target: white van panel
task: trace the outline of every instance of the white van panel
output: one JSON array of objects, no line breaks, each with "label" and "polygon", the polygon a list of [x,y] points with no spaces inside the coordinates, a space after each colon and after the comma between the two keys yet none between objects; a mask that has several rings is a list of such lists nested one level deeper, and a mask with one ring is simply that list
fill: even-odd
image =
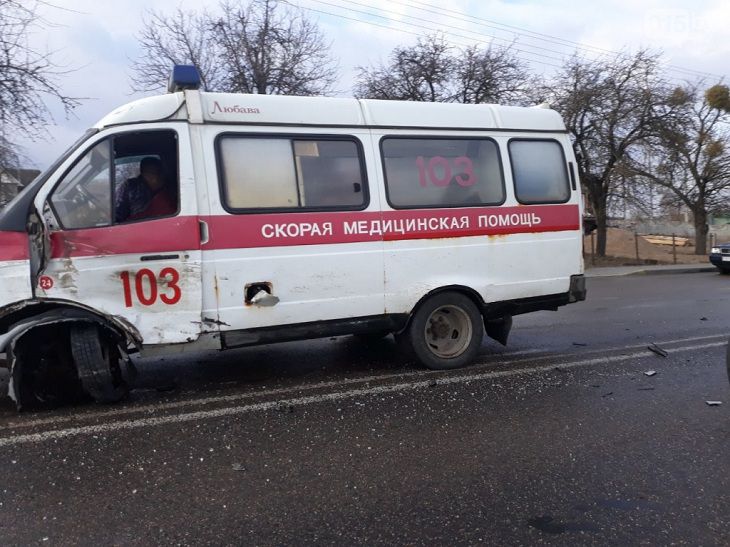
[{"label": "white van panel", "polygon": [[0,306],[31,298],[32,294],[30,283],[30,269],[28,260],[9,260],[7,261],[0,261],[0,299]]},{"label": "white van panel", "polygon": [[99,129],[114,125],[137,123],[148,123],[171,119],[174,115],[178,119],[187,119],[187,114],[182,107],[185,99],[183,92],[179,92],[140,99],[126,104],[114,110],[97,122],[94,127]]},{"label": "white van panel", "polygon": [[[222,330],[244,329],[383,314],[382,246],[379,242],[334,245],[312,245],[297,247],[285,247],[205,251],[205,264],[216,271],[220,306],[219,315]],[[245,304],[245,286],[252,283],[270,283],[273,294],[281,300],[273,307],[259,307]]]},{"label": "white van panel", "polygon": [[[547,233],[468,237],[460,238],[385,242],[384,259],[386,267],[386,309],[388,313],[409,313],[423,296],[440,287],[457,285],[474,289],[486,303],[564,293],[569,290],[570,276],[583,271],[575,253],[576,237],[564,231],[562,235]],[[558,260],[554,257],[565,257]]]},{"label": "white van panel", "polygon": [[[384,218],[416,212],[426,216],[431,212],[458,218],[470,217],[470,231],[480,233],[434,239],[387,238],[384,244],[385,302],[387,313],[408,313],[429,292],[444,286],[461,286],[476,290],[486,303],[565,293],[569,290],[570,276],[583,273],[580,219],[580,191],[573,190],[566,204],[524,206],[516,201],[507,146],[510,138],[551,139],[560,142],[567,162],[574,157],[564,134],[513,133],[508,136],[498,132],[477,132],[402,130],[384,131],[373,131],[373,146],[378,162],[382,162],[379,144],[384,137],[490,138],[499,144],[505,189],[505,200],[502,205],[490,207],[457,207],[433,210],[393,209],[383,197]],[[485,229],[477,222],[480,216],[498,214],[527,214],[543,216],[542,222],[551,222],[552,227],[544,232],[545,224],[507,228],[498,230]],[[378,171],[383,193],[385,189],[382,165]]]},{"label": "white van panel", "polygon": [[[180,92],[141,99],[119,107],[100,120],[94,127],[101,128],[117,125],[159,121],[165,119],[185,119],[194,124],[209,122],[233,124],[254,124],[287,126],[293,128],[299,125],[363,128],[367,126],[396,127],[465,128],[481,130],[500,129],[560,132],[566,130],[558,112],[549,109],[513,107],[490,104],[431,103],[423,102],[343,98],[287,96],[258,94],[216,93],[188,90],[184,94]],[[185,103],[186,96],[190,104],[190,112]]]},{"label": "white van panel", "polygon": [[249,123],[282,124],[292,128],[300,124],[343,126],[356,127],[365,123],[359,103],[356,99],[338,98],[261,95],[251,95],[216,93],[201,93],[203,112],[205,121],[231,123]]},{"label": "white van panel", "polygon": [[[317,218],[350,217],[361,215],[379,216],[381,206],[379,193],[372,178],[377,166],[368,153],[369,133],[364,131],[328,130],[320,134],[354,137],[360,140],[365,150],[364,162],[369,179],[370,201],[365,211],[317,213],[293,210],[279,213],[258,212],[230,213],[225,210],[221,198],[218,169],[213,151],[216,137],[222,133],[300,135],[305,138],[313,136],[312,130],[285,128],[261,128],[241,126],[211,126],[203,128],[203,145],[209,153],[205,156],[211,216],[204,220],[210,224],[210,241],[202,246],[204,269],[214,271],[218,303],[218,318],[221,330],[236,330],[384,314],[382,238],[317,245],[314,240],[301,245],[301,239],[262,239],[262,231],[268,234],[277,224],[297,225],[315,222]],[[280,300],[275,306],[267,307],[245,304],[246,287],[253,284],[270,284],[272,293]]]}]

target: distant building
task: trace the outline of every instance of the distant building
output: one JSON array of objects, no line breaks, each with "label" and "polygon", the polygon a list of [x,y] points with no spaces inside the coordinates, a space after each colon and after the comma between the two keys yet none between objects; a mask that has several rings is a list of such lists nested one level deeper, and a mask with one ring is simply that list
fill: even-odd
[{"label": "distant building", "polygon": [[11,169],[0,172],[0,208],[8,202],[20,192],[23,188],[40,174],[40,170],[28,169]]},{"label": "distant building", "polygon": [[730,223],[730,212],[722,212],[720,213],[714,213],[708,215],[708,224],[712,226],[716,226],[729,225]]}]

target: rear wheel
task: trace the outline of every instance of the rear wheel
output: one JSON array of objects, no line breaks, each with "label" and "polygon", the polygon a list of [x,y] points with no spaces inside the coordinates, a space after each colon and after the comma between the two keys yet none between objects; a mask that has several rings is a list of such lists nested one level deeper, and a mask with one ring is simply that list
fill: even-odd
[{"label": "rear wheel", "polygon": [[426,367],[437,370],[458,368],[468,364],[474,359],[480,347],[484,331],[482,316],[474,302],[463,294],[454,292],[444,292],[435,295],[424,302],[416,311],[406,331],[408,344],[419,361]]}]

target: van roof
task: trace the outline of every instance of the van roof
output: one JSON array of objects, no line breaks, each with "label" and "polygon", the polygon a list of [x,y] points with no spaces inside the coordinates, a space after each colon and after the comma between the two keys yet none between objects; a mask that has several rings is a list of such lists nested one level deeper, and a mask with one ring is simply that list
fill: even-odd
[{"label": "van roof", "polygon": [[534,107],[529,108],[483,104],[438,103],[342,98],[244,94],[203,92],[189,90],[141,99],[117,108],[97,123],[95,127],[100,128],[116,125],[159,121],[171,119],[198,121],[205,123],[219,123],[261,125],[283,125],[406,128],[492,129],[507,130],[565,132],[565,127],[559,113],[546,108]]}]

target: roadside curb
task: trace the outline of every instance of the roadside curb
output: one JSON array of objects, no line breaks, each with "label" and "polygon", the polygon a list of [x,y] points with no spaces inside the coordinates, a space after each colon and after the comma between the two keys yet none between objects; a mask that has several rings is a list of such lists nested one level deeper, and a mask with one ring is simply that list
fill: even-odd
[{"label": "roadside curb", "polygon": [[[598,268],[586,270],[584,275],[588,278],[603,277],[623,277],[632,276],[655,275],[684,274],[717,272],[717,269],[713,266],[692,267],[683,268],[681,267],[676,268],[656,269],[651,268],[635,269],[627,268],[627,271],[601,271],[603,268]],[[614,268],[604,268],[607,270],[611,270]]]},{"label": "roadside curb", "polygon": [[713,266],[708,267],[694,268],[681,268],[661,270],[653,270],[649,269],[643,270],[633,273],[627,275],[656,275],[677,274],[698,273],[702,273],[717,272],[717,268]]}]

